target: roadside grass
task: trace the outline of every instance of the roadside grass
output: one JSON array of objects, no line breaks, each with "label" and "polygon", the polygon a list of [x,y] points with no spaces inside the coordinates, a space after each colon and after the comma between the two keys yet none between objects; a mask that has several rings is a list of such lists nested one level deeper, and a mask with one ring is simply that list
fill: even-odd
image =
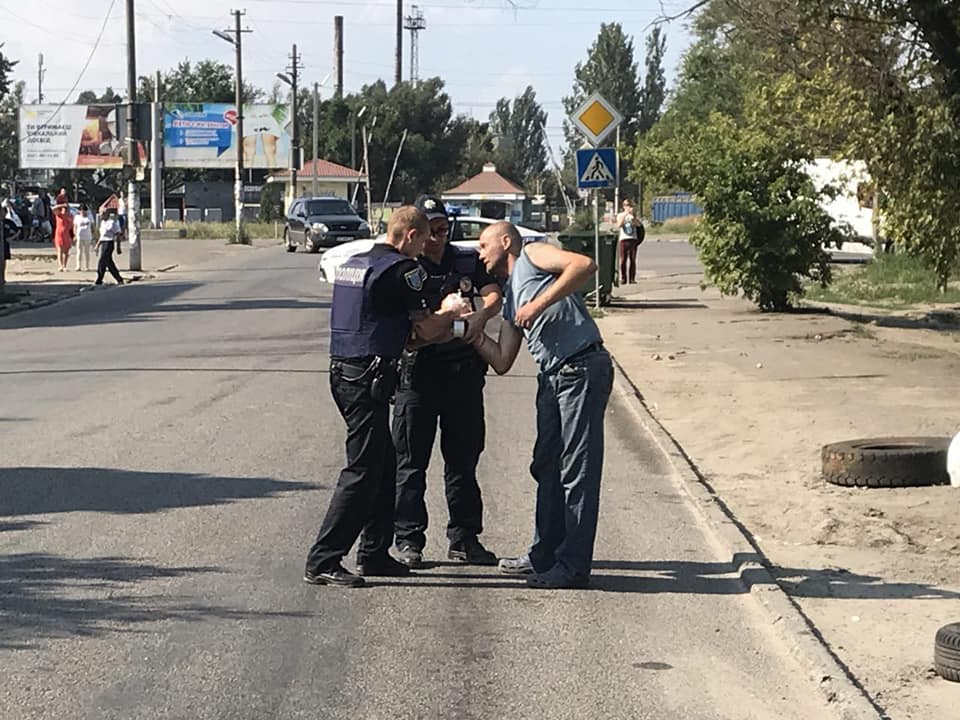
[{"label": "roadside grass", "polygon": [[931,303],[960,304],[960,284],[953,282],[945,294],[937,291],[935,274],[919,259],[905,254],[878,255],[863,267],[836,269],[832,283],[825,289],[813,282],[807,285],[805,298],[815,301],[897,308],[910,305]]},{"label": "roadside grass", "polygon": [[[192,222],[188,223],[174,222],[167,222],[163,227],[171,229],[184,229],[188,239],[223,239],[228,242],[233,242],[235,235],[235,224],[231,222]],[[282,229],[275,227],[274,223],[260,222],[246,222],[243,226],[246,239],[276,239],[282,235]]]},{"label": "roadside grass", "polygon": [[661,235],[675,235],[690,234],[697,226],[700,220],[700,216],[687,216],[668,219],[663,223],[652,224],[646,228],[646,234],[654,236]]}]

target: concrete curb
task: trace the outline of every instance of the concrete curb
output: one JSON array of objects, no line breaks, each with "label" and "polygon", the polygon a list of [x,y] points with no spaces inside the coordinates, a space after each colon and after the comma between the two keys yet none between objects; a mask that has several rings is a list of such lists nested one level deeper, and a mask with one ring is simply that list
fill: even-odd
[{"label": "concrete curb", "polygon": [[822,637],[798,606],[780,586],[769,569],[772,564],[712,489],[677,442],[652,414],[639,391],[620,364],[614,359],[616,371],[615,390],[633,412],[640,424],[650,435],[675,471],[675,484],[693,509],[701,528],[719,556],[725,561],[729,558],[737,565],[741,582],[769,616],[771,623],[794,657],[819,689],[840,720],[889,720],[888,716],[875,704],[841,661],[830,651]]}]

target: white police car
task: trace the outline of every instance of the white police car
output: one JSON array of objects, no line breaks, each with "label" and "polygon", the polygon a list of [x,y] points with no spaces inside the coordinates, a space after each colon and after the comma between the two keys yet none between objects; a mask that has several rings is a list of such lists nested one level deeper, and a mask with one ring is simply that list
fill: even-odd
[{"label": "white police car", "polygon": [[[345,243],[325,251],[321,257],[319,265],[320,277],[323,282],[331,282],[337,268],[351,256],[370,250],[375,243],[384,241],[387,236],[381,235],[375,239],[361,240]],[[480,235],[486,227],[499,221],[494,219],[472,216],[451,216],[451,243],[462,247],[477,248]],[[546,240],[547,236],[543,233],[520,226],[516,226],[525,243]]]}]

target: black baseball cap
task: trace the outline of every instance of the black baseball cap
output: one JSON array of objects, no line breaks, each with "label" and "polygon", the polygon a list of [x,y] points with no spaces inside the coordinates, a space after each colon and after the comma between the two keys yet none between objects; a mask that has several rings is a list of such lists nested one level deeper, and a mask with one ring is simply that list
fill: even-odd
[{"label": "black baseball cap", "polygon": [[447,211],[442,201],[434,196],[422,195],[415,200],[414,206],[425,214],[428,220],[432,220],[440,218],[447,219]]}]

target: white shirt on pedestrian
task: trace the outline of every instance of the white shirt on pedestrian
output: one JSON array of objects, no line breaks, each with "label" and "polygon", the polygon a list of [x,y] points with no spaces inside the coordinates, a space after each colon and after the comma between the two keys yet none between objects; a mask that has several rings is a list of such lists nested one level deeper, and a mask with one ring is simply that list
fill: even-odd
[{"label": "white shirt on pedestrian", "polygon": [[84,242],[89,242],[93,240],[93,230],[94,226],[92,216],[79,214],[74,219],[74,226],[78,240]]}]

